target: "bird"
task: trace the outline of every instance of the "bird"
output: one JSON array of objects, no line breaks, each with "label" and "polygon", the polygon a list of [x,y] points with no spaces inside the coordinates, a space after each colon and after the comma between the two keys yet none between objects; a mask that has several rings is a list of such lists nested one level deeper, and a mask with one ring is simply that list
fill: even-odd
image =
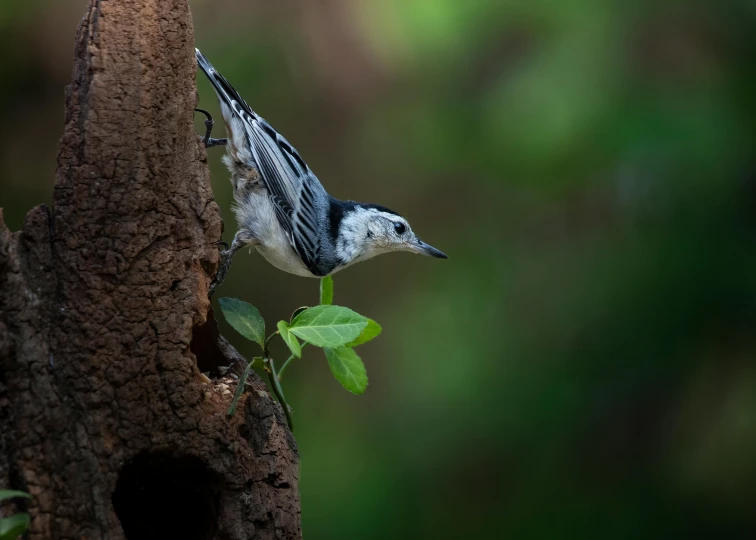
[{"label": "bird", "polygon": [[210,81],[218,98],[227,136],[224,140],[211,138],[213,119],[206,110],[195,109],[205,115],[206,132],[202,140],[206,148],[225,145],[226,153],[221,159],[230,171],[234,197],[233,210],[239,227],[231,245],[221,252],[221,262],[215,278],[210,287],[210,295],[225,277],[234,253],[245,247],[254,248],[274,267],[297,276],[320,278],[331,275],[352,265],[384,253],[404,251],[444,259],[448,256],[418,238],[405,218],[398,213],[378,204],[339,200],[328,193],[294,147],[247,104],[225,78],[215,69],[199,50],[195,49],[197,64]]}]

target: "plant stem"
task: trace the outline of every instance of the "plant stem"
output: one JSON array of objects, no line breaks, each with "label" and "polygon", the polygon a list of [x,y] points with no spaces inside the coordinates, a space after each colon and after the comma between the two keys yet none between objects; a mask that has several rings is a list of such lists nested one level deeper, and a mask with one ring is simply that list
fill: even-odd
[{"label": "plant stem", "polygon": [[265,361],[268,363],[270,369],[269,374],[271,385],[275,394],[285,413],[288,425],[293,434],[293,423],[288,405],[285,399],[280,383],[278,373],[276,372],[274,362],[272,358],[266,357]]},{"label": "plant stem", "polygon": [[[289,364],[296,356],[292,354],[283,364],[278,372],[278,377],[279,381],[283,379],[282,378],[283,373]],[[307,342],[305,342],[301,344],[301,349],[305,349],[304,348],[307,344]]]},{"label": "plant stem", "polygon": [[265,341],[263,349],[263,350],[265,358],[269,358],[269,345],[271,341],[275,336],[279,335],[278,331],[272,333]]},{"label": "plant stem", "polygon": [[235,412],[238,400],[243,392],[245,385],[247,379],[250,371],[255,360],[255,359],[247,363],[247,365],[239,378],[236,391],[228,410],[227,413],[228,416],[233,416]]}]

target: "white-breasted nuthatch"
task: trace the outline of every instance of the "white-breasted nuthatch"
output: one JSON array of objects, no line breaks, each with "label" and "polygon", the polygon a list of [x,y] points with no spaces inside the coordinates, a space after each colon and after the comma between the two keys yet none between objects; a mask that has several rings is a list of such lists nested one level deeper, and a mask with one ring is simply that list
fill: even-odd
[{"label": "white-breasted nuthatch", "polygon": [[343,201],[330,196],[290,143],[250,108],[223,76],[219,74],[201,53],[196,49],[197,63],[211,82],[219,99],[228,139],[211,139],[212,119],[206,111],[197,109],[206,115],[207,132],[203,140],[206,147],[225,144],[227,153],[222,160],[231,171],[234,190],[234,211],[239,227],[230,248],[223,252],[219,270],[210,292],[224,279],[234,253],[242,247],[253,246],[269,263],[284,271],[304,277],[324,277],[353,264],[383,253],[404,251],[447,259],[445,254],[419,239],[402,216],[380,205]]}]

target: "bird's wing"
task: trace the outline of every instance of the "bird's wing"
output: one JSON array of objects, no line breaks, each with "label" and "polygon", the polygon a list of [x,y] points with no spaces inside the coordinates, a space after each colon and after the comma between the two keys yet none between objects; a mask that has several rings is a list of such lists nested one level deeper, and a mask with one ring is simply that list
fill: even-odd
[{"label": "bird's wing", "polygon": [[317,202],[327,197],[323,187],[295,149],[269,124],[252,110],[223,76],[218,73],[200,52],[196,50],[198,65],[210,80],[221,102],[225,120],[237,159],[251,158],[256,166],[273,204],[278,221],[286,233],[292,246],[306,266],[312,271],[316,268],[321,248],[318,227]]},{"label": "bird's wing", "polygon": [[318,220],[316,204],[316,197],[323,188],[293,147],[264,120],[252,117],[246,121],[246,128],[251,141],[252,152],[263,180],[271,197],[279,222],[289,236],[290,242],[306,266],[312,270],[316,265],[320,249],[320,237],[318,233]]}]

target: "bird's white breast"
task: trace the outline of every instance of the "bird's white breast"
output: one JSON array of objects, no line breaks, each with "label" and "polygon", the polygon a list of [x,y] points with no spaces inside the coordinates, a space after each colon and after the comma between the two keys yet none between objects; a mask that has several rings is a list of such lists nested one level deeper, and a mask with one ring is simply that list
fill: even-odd
[{"label": "bird's white breast", "polygon": [[235,194],[235,205],[234,210],[239,226],[246,228],[249,232],[260,244],[255,245],[257,250],[270,264],[283,271],[303,277],[315,277],[304,264],[299,256],[293,248],[284,230],[278,221],[273,205],[264,189],[238,190]]}]

